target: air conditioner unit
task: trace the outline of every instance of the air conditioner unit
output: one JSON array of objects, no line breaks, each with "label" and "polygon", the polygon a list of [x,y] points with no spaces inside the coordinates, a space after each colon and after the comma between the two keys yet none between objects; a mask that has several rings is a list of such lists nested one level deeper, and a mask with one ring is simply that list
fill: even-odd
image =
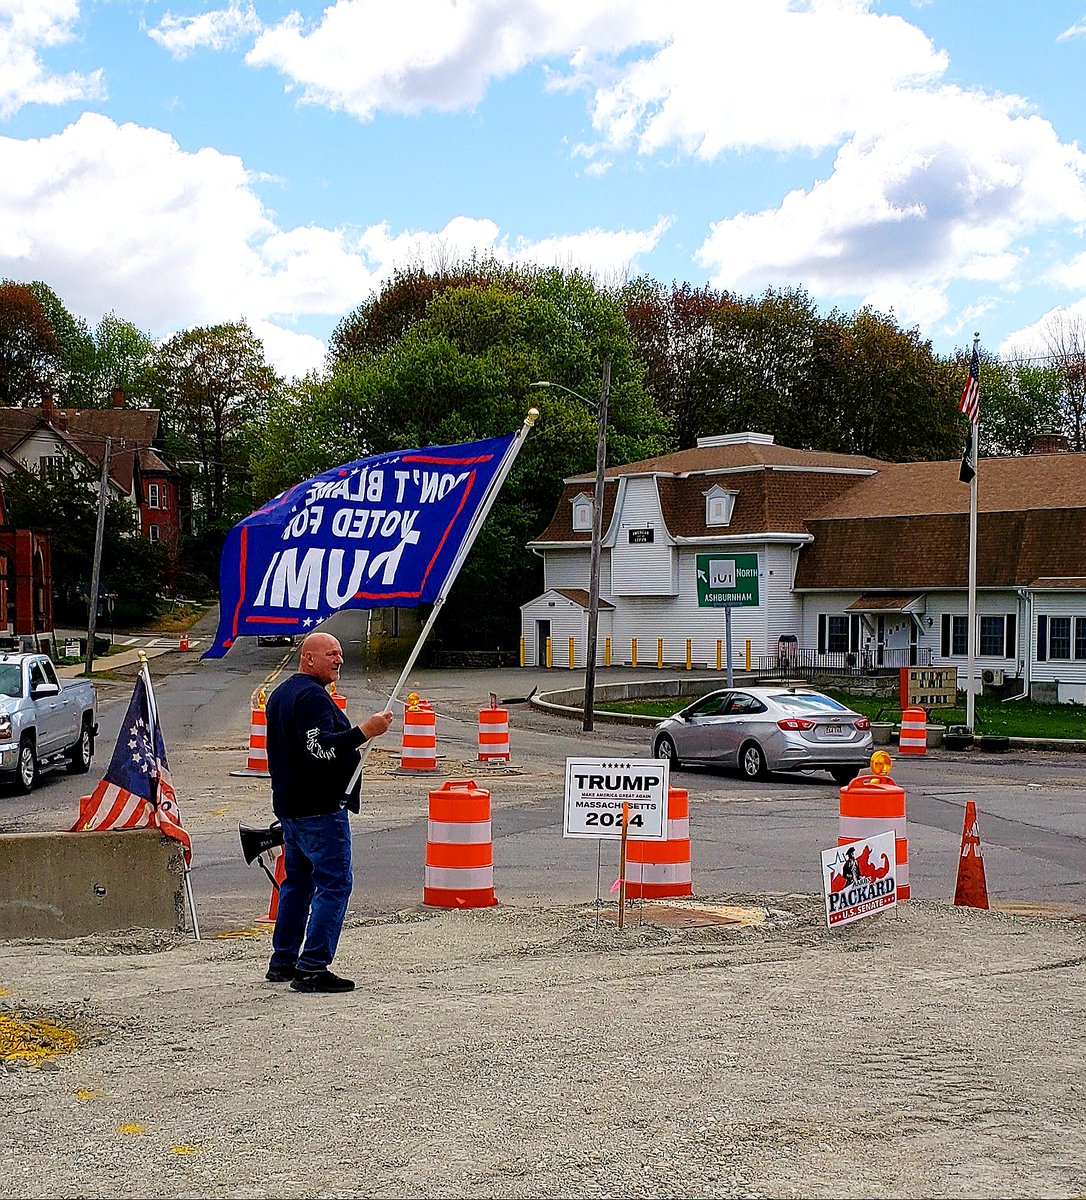
[{"label": "air conditioner unit", "polygon": [[985,685],[998,686],[1003,686],[1005,673],[1003,669],[984,669],[982,672],[982,682]]}]

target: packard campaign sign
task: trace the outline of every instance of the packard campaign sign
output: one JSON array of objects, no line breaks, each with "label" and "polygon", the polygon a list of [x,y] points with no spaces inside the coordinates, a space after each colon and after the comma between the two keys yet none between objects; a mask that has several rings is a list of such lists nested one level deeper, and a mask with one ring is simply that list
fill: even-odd
[{"label": "packard campaign sign", "polygon": [[757,606],[759,602],[758,573],[758,554],[742,554],[730,555],[707,553],[696,555],[697,594],[699,607],[734,607]]},{"label": "packard campaign sign", "polygon": [[667,833],[668,761],[653,759],[614,759],[566,758],[566,773],[564,836],[578,838],[619,839],[622,833],[624,804],[628,806],[627,836],[635,840],[666,840]]},{"label": "packard campaign sign", "polygon": [[220,565],[221,618],[215,642],[203,657],[221,658],[239,635],[306,633],[340,609],[414,606],[438,600],[458,565],[457,558],[491,485],[517,436],[510,435],[457,445],[391,452],[333,468],[287,490],[234,527],[226,537]]},{"label": "packard campaign sign", "polygon": [[895,833],[892,829],[821,852],[822,876],[828,928],[835,928],[897,905],[895,850]]}]

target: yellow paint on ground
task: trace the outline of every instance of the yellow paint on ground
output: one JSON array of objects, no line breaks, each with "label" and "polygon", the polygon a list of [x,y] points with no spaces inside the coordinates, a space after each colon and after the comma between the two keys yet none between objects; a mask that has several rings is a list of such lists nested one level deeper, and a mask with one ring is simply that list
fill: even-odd
[{"label": "yellow paint on ground", "polygon": [[218,816],[223,816],[227,814],[229,809],[225,807],[209,811],[209,815]]},{"label": "yellow paint on ground", "polygon": [[224,930],[212,936],[218,939],[239,939],[259,937],[264,936],[268,931],[268,926],[262,927],[251,927],[233,930]]},{"label": "yellow paint on ground", "polygon": [[202,1148],[201,1144],[179,1144],[171,1147],[173,1152],[180,1155],[201,1153]]},{"label": "yellow paint on ground", "polygon": [[146,1127],[140,1123],[132,1122],[123,1123],[118,1126],[118,1132],[125,1134],[141,1134],[146,1132]]},{"label": "yellow paint on ground", "polygon": [[97,1092],[91,1089],[80,1089],[76,1091],[76,1098],[82,1101],[86,1101],[98,1098]]},{"label": "yellow paint on ground", "polygon": [[46,1060],[71,1052],[79,1045],[79,1040],[74,1031],[51,1021],[39,1018],[28,1018],[15,1014],[0,1014],[0,1061],[22,1061],[35,1066]]}]

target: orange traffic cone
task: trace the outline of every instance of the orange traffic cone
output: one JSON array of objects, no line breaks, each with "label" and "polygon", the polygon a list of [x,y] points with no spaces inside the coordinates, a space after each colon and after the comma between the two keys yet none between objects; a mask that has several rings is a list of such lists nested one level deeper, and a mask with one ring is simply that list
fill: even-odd
[{"label": "orange traffic cone", "polygon": [[955,905],[976,907],[982,909],[989,908],[983,859],[981,849],[975,802],[971,800],[966,802],[966,809],[954,901]]},{"label": "orange traffic cone", "polygon": [[285,868],[285,854],[282,847],[276,847],[272,852],[275,856],[275,864],[272,889],[269,904],[269,908],[266,920],[271,923],[276,922],[279,902],[279,886],[284,880],[286,875]]}]

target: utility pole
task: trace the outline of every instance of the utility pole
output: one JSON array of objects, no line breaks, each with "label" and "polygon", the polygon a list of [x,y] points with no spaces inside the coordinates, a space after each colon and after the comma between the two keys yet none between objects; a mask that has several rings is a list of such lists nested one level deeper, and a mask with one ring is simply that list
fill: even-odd
[{"label": "utility pole", "polygon": [[93,667],[99,585],[108,489],[108,477],[111,445],[110,438],[106,437],[104,443],[102,470],[99,493],[91,585],[90,587],[87,646],[85,660],[84,675],[91,675]]},{"label": "utility pole", "polygon": [[603,360],[601,389],[597,412],[598,423],[595,486],[593,501],[593,524],[591,544],[588,621],[586,643],[586,665],[582,729],[590,732],[594,726],[594,696],[598,625],[600,566],[604,497],[604,476],[606,457],[608,409],[611,368],[610,358]]}]

